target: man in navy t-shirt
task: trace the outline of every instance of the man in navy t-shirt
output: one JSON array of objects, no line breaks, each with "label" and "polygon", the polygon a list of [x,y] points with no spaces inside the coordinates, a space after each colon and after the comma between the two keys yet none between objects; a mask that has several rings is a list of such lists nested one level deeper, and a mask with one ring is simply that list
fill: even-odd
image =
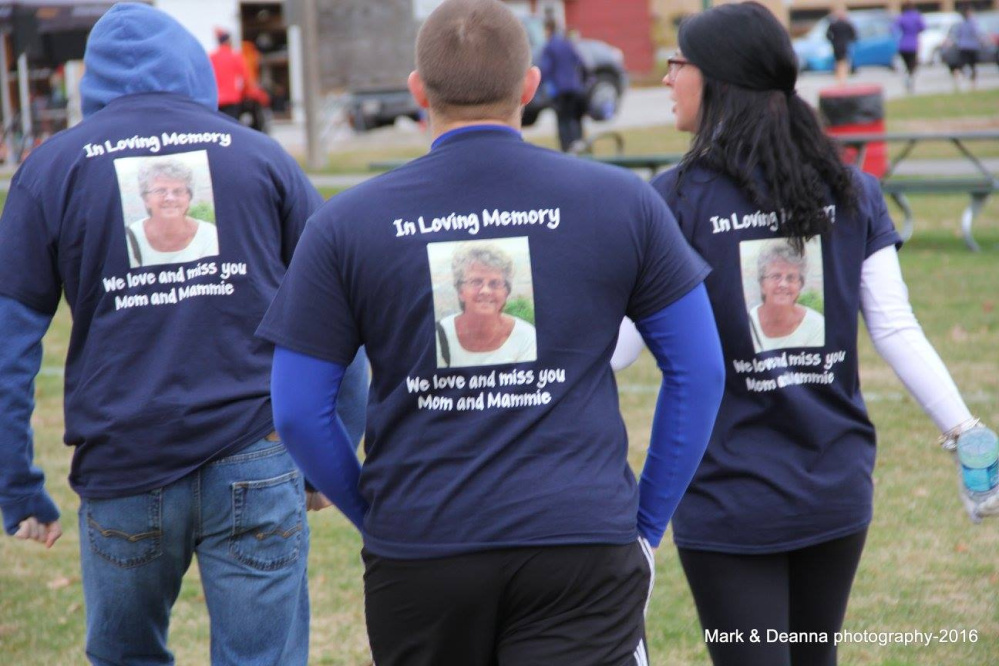
[{"label": "man in navy t-shirt", "polygon": [[[277,427],[301,468],[361,531],[364,542],[366,619],[374,660],[380,666],[399,664],[601,664],[646,662],[643,612],[651,586],[652,553],[704,450],[720,398],[723,375],[718,338],[702,283],[708,269],[683,239],[670,212],[649,186],[631,173],[528,145],[520,135],[520,113],[540,82],[523,28],[502,1],[447,0],[426,20],[417,41],[417,71],[410,75],[410,90],[429,114],[435,140],[428,156],[336,196],[310,219],[286,278],[258,333],[277,344],[271,387]],[[645,468],[638,484],[627,462],[628,444],[610,360],[624,315],[636,321],[665,374]],[[330,419],[344,367],[363,343],[373,370],[363,468],[341,430]]]},{"label": "man in navy t-shirt", "polygon": [[194,37],[167,15],[143,4],[116,4],[94,27],[87,45],[81,89],[85,121],[37,147],[13,179],[0,224],[0,498],[6,532],[51,546],[60,536],[59,513],[32,461],[33,380],[41,363],[41,340],[63,295],[74,318],[65,368],[65,442],[74,449],[70,483],[82,500],[79,518],[88,657],[95,663],[173,663],[166,641],[171,609],[193,555],[197,556],[211,623],[213,664],[306,664],[309,615],[306,568],[309,539],[302,477],[274,432],[268,389],[272,347],[252,335],[284,274],[306,220],[322,201],[296,163],[274,141],[217,113],[215,80],[206,54]]}]

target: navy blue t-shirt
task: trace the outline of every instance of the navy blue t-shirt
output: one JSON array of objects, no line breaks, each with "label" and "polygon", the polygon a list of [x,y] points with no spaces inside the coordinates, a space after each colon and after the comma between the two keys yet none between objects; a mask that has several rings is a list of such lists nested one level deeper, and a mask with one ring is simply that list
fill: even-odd
[{"label": "navy blue t-shirt", "polygon": [[[674,211],[683,234],[714,269],[705,282],[717,321],[727,367],[726,389],[706,455],[672,520],[674,539],[679,547],[735,553],[767,553],[804,547],[861,530],[871,521],[875,435],[859,388],[857,349],[861,267],[865,259],[878,250],[901,243],[886,210],[879,185],[873,177],[854,172],[859,204],[852,214],[830,202],[826,211],[833,221],[832,230],[810,241],[803,256],[793,252],[780,236],[781,213],[771,210],[758,210],[731,179],[696,165],[686,172],[677,191],[678,168],[655,178],[652,184]],[[781,314],[794,312],[793,323],[782,328]]]},{"label": "navy blue t-shirt", "polygon": [[[648,185],[627,171],[583,161],[527,144],[511,129],[478,127],[445,134],[425,157],[334,197],[311,218],[286,278],[258,333],[284,347],[340,364],[348,364],[358,346],[364,343],[373,369],[360,491],[370,507],[364,522],[365,547],[386,557],[421,558],[509,546],[631,542],[637,538],[637,486],[627,461],[627,438],[609,362],[623,315],[637,320],[659,311],[700,283],[709,269],[684,241],[667,207]],[[505,342],[461,336],[480,323],[504,321],[513,328]]]},{"label": "navy blue t-shirt", "polygon": [[323,201],[297,165],[276,142],[180,95],[156,93],[119,97],[79,125],[53,137],[35,150],[14,176],[0,223],[0,293],[45,314],[54,314],[63,292],[74,317],[65,371],[65,443],[75,447],[70,483],[82,497],[101,498],[129,495],[165,485],[210,460],[253,442],[273,429],[268,388],[273,346],[252,335],[282,278],[307,218]]}]

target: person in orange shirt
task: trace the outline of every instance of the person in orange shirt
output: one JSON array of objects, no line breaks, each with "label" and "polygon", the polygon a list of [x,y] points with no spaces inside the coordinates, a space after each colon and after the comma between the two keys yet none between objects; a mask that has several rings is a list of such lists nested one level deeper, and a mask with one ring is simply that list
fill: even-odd
[{"label": "person in orange shirt", "polygon": [[253,42],[243,40],[241,47],[242,56],[246,66],[247,76],[244,88],[243,101],[243,112],[251,115],[250,126],[257,130],[267,132],[269,124],[271,100],[269,94],[260,84],[260,64],[261,54]]},{"label": "person in orange shirt", "polygon": [[218,48],[210,54],[210,58],[214,72],[218,91],[218,102],[219,110],[226,114],[238,119],[241,114],[245,88],[249,80],[247,69],[243,56],[232,49],[230,32],[217,27],[215,32],[219,43]]}]

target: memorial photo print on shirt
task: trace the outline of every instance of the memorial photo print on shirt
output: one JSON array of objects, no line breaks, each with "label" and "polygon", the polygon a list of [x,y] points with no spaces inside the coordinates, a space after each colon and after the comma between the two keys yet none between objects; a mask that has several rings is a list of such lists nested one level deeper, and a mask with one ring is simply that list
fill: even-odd
[{"label": "memorial photo print on shirt", "polygon": [[207,152],[202,150],[162,156],[118,158],[114,162],[119,186],[125,231],[125,238],[130,268],[190,262],[219,254],[218,234],[216,229],[213,191]]},{"label": "memorial photo print on shirt", "polygon": [[537,361],[537,348],[534,312],[534,296],[529,244],[527,236],[489,240],[431,243],[426,246],[434,298],[434,335],[436,343],[438,368],[451,368],[485,366]]},{"label": "memorial photo print on shirt", "polygon": [[817,236],[805,244],[804,253],[800,253],[785,239],[752,240],[740,242],[740,255],[743,290],[748,313],[749,331],[756,353],[788,348],[821,347],[825,344],[824,290],[821,239]]}]

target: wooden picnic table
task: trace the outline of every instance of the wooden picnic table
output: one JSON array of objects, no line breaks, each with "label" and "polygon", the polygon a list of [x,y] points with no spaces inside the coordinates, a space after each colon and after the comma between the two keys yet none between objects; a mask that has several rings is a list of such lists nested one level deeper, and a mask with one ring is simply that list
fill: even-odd
[{"label": "wooden picnic table", "polygon": [[[947,132],[895,132],[872,134],[848,134],[832,136],[836,141],[857,150],[856,163],[863,165],[868,146],[874,143],[904,143],[903,147],[890,160],[887,170],[880,180],[883,192],[892,199],[904,215],[901,233],[904,240],[911,238],[914,228],[914,215],[906,195],[913,194],[937,194],[966,193],[971,199],[962,214],[961,225],[966,246],[973,251],[981,250],[971,234],[974,220],[991,196],[999,187],[999,180],[969,148],[966,144],[976,142],[990,142],[999,146],[999,131],[986,130],[981,131]],[[974,169],[975,173],[971,176],[949,177],[944,174],[935,174],[919,177],[900,177],[895,175],[896,169],[912,152],[919,143],[942,142],[951,144],[956,150]],[[633,155],[621,154],[620,149],[617,154],[593,156],[584,154],[589,159],[631,169],[647,170],[653,176],[662,169],[678,164],[684,153]],[[619,141],[619,148],[623,148],[623,143]]]},{"label": "wooden picnic table", "polygon": [[[979,251],[980,247],[973,238],[972,229],[974,221],[990,197],[999,187],[999,180],[970,149],[966,143],[989,142],[999,146],[999,131],[985,130],[981,131],[935,132],[892,132],[873,134],[845,134],[832,136],[841,145],[857,149],[856,163],[863,164],[869,146],[875,143],[904,144],[898,152],[890,158],[888,169],[880,179],[882,189],[903,212],[904,217],[901,235],[907,241],[912,235],[914,228],[914,216],[907,198],[908,194],[937,194],[966,193],[971,201],[962,213],[961,226],[965,243],[971,251]],[[949,177],[945,174],[933,174],[916,177],[901,177],[896,175],[898,167],[918,145],[933,142],[951,144],[967,163],[973,167],[974,174],[970,176]]]}]

